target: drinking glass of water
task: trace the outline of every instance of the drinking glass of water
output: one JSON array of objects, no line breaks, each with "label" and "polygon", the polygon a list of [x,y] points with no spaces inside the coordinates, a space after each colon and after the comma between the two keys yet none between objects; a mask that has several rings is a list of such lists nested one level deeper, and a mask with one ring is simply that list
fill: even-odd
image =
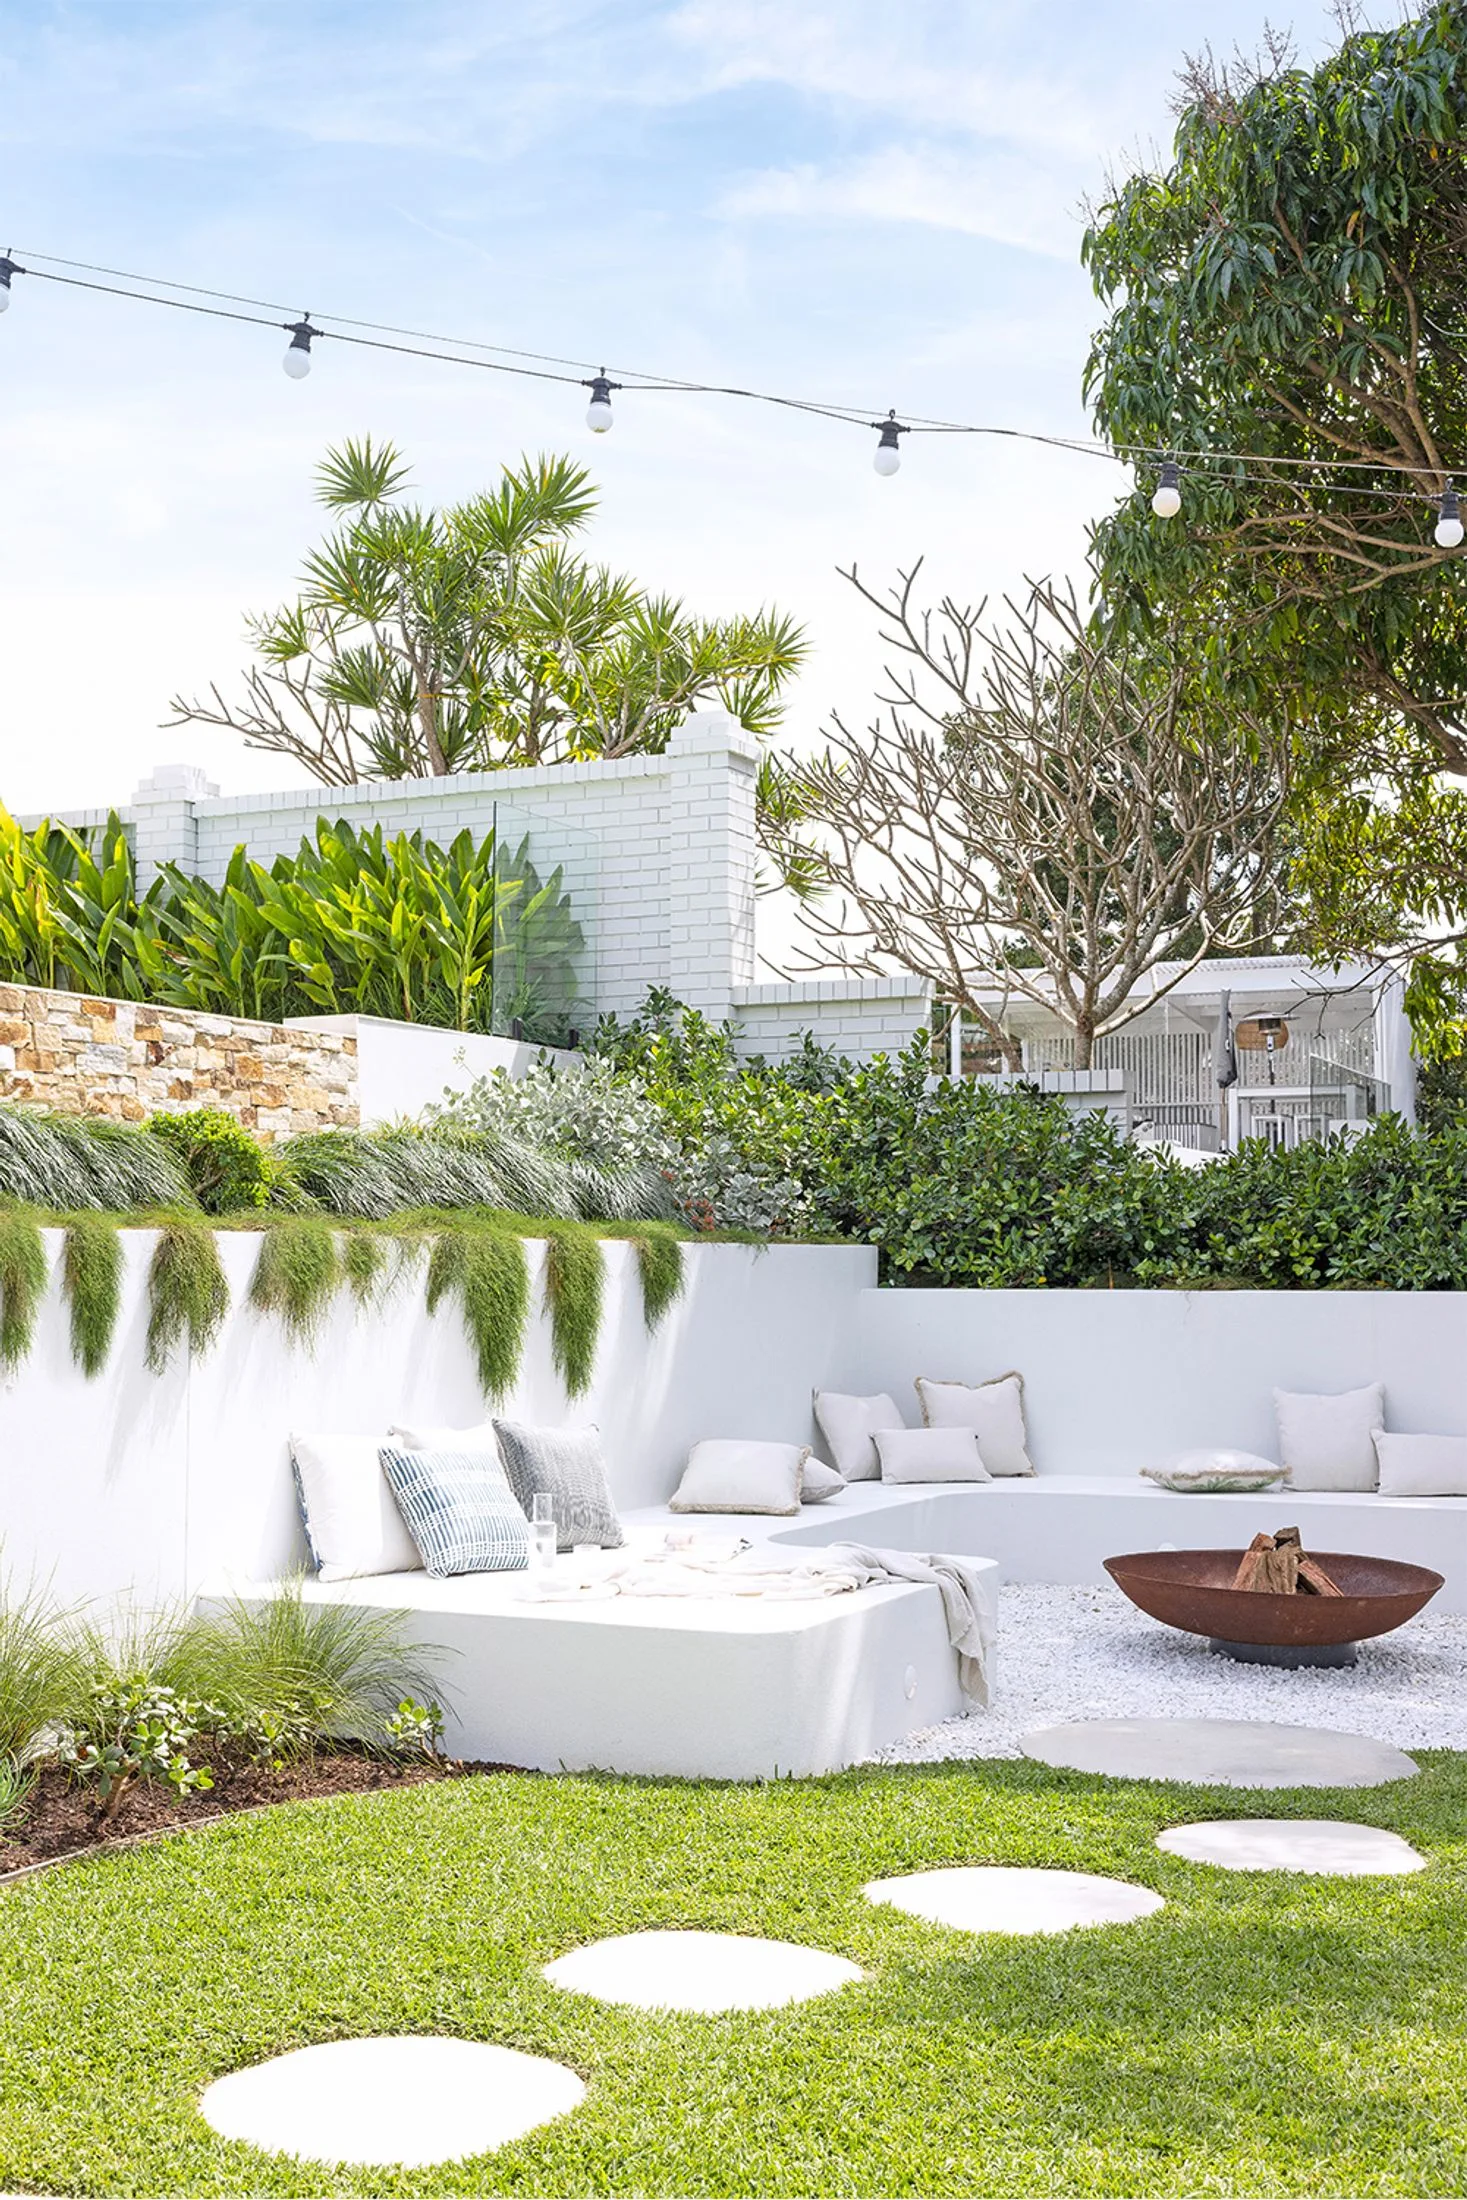
[{"label": "drinking glass of water", "polygon": [[557,1544],[557,1527],[555,1518],[553,1493],[538,1490],[532,1496],[529,1537],[530,1545],[530,1570],[543,1578],[553,1570]]}]

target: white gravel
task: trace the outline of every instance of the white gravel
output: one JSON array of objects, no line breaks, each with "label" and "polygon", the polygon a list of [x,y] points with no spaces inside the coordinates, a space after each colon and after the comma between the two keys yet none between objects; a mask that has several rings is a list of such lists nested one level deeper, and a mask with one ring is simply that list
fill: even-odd
[{"label": "white gravel", "polygon": [[1205,1639],[1169,1629],[1140,1613],[1114,1588],[1019,1586],[1002,1589],[991,1707],[918,1732],[881,1753],[878,1762],[1020,1756],[1019,1737],[1035,1728],[1076,1719],[1129,1716],[1247,1718],[1336,1729],[1383,1740],[1402,1748],[1467,1748],[1467,1617],[1434,1617],[1429,1611],[1391,1635],[1363,1644],[1355,1668],[1285,1670],[1243,1665],[1209,1651]]}]

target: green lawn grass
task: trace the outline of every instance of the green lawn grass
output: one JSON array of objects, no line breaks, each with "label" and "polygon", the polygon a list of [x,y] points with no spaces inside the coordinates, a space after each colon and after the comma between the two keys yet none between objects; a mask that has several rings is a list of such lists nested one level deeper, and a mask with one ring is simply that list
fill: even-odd
[{"label": "green lawn grass", "polygon": [[[1103,1782],[1016,1762],[862,1770],[830,1780],[759,1788],[508,1775],[294,1806],[40,1875],[0,1892],[0,2187],[72,2193],[979,2194],[1445,2194],[1467,2189],[1467,1757],[1425,1752],[1421,1778],[1372,1791],[1273,1795]],[[216,2140],[196,2110],[211,2078],[290,2048],[360,2033],[444,2032],[551,2056],[581,2071],[590,2089],[578,2112],[494,2156],[420,2172],[328,2171]],[[712,2018],[622,2012],[550,1988],[538,1974],[547,1959],[610,1933],[677,1926],[768,1934],[847,1955],[865,1982],[788,2011]],[[863,1901],[866,1878],[981,1860],[1098,1871],[1158,1888],[1168,1906],[1142,1923],[1032,1939],[962,1936]],[[1156,1831],[1192,1817],[1254,1815],[1345,1816],[1396,1829],[1432,1859],[1406,1880],[1346,1881],[1217,1872],[1156,1851]]]}]

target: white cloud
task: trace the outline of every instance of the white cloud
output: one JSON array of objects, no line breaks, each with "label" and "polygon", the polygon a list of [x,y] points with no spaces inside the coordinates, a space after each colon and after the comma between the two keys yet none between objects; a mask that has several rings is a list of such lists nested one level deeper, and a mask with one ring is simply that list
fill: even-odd
[{"label": "white cloud", "polygon": [[1068,165],[1055,174],[1008,150],[949,152],[916,146],[893,146],[872,155],[823,168],[811,163],[760,172],[727,190],[716,209],[727,217],[771,216],[805,220],[840,219],[917,224],[971,235],[1068,261],[1075,258],[1080,222],[1075,210],[1084,178]]}]

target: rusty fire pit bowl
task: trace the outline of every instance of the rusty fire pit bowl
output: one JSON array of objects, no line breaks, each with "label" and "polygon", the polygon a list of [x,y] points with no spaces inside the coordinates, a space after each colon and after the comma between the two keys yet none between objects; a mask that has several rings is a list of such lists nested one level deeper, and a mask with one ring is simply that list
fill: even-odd
[{"label": "rusty fire pit bowl", "polygon": [[1244,1554],[1241,1550],[1142,1551],[1105,1560],[1106,1571],[1134,1604],[1153,1618],[1181,1630],[1210,1637],[1221,1647],[1253,1645],[1304,1652],[1324,1650],[1385,1634],[1414,1617],[1442,1587],[1444,1576],[1426,1567],[1379,1558],[1324,1551],[1310,1552],[1343,1592],[1340,1597],[1235,1590],[1231,1585]]}]

